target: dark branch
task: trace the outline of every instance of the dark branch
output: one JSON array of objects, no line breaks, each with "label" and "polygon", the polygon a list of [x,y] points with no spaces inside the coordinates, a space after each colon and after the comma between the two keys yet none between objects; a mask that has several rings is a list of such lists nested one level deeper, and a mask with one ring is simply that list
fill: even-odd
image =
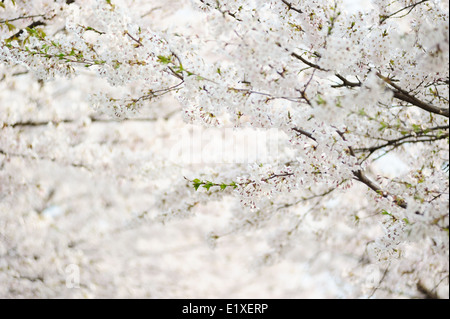
[{"label": "dark branch", "polygon": [[409,14],[415,7],[421,4],[430,1],[428,0],[423,0],[418,2],[407,6],[392,13],[388,15],[381,16],[380,19],[380,25],[388,19],[395,16],[396,15],[401,12],[409,9],[409,11],[404,15],[400,17],[403,17]]},{"label": "dark branch", "polygon": [[172,67],[168,66],[168,68],[174,76],[183,81],[184,81],[184,77],[179,73],[174,70],[173,69]]},{"label": "dark branch", "polygon": [[300,134],[301,135],[307,136],[309,138],[315,141],[317,141],[315,137],[312,135],[313,134],[302,129],[298,128],[294,127],[296,128],[292,128],[292,130]]},{"label": "dark branch", "polygon": [[418,291],[424,296],[424,299],[440,299],[438,295],[434,291],[430,290],[424,286],[424,284],[420,281],[419,281],[416,286]]},{"label": "dark branch", "polygon": [[124,33],[128,36],[134,41],[138,44],[137,47],[142,46],[143,46],[142,42],[138,39],[137,39],[134,37],[128,32]]},{"label": "dark branch", "polygon": [[[228,10],[225,11],[221,10],[220,5],[220,4],[217,0],[216,5],[216,6],[214,9],[218,10],[223,16],[227,15],[231,17],[240,22],[242,22],[242,20],[237,17],[236,14],[237,13],[232,13],[232,12]],[[200,0],[200,2],[207,6],[211,8],[212,7],[210,3],[205,2],[205,0]]]},{"label": "dark branch", "polygon": [[318,65],[311,62],[307,60],[300,55],[294,52],[290,54],[292,55],[292,56],[301,61],[305,64],[315,69],[322,71],[329,71],[325,69],[324,69]]},{"label": "dark branch", "polygon": [[293,173],[284,173],[280,174],[274,174],[267,178],[265,178],[260,180],[266,182],[270,180],[278,177],[283,177],[292,176],[295,174]]},{"label": "dark branch", "polygon": [[[58,159],[50,157],[42,157],[38,156],[19,153],[8,152],[0,148],[0,154],[3,155],[8,158],[9,157],[23,158],[24,159],[35,160],[50,161],[48,162],[58,163]],[[91,171],[91,168],[81,163],[70,163],[69,166],[76,168],[81,168],[86,170]]]},{"label": "dark branch", "polygon": [[[63,120],[33,121],[29,121],[17,122],[9,124],[7,123],[3,123],[3,127],[21,128],[22,127],[40,127],[49,125],[50,122],[54,125],[65,124],[77,123],[80,121],[76,119],[61,119]],[[118,120],[118,119],[105,118],[89,117],[89,120],[93,123],[103,123],[126,122],[153,122],[158,120],[158,117],[152,118],[130,118],[122,119]],[[174,113],[170,111],[170,113],[163,117],[163,119],[168,119]]]},{"label": "dark branch", "polygon": [[[397,85],[390,79],[383,76],[379,73],[376,75],[390,86],[395,98],[403,101],[418,107],[429,112],[449,118],[449,108],[440,108],[420,100],[408,92]],[[352,82],[347,80],[346,78],[339,74],[335,74],[342,82],[342,84],[335,85],[331,86],[335,88],[344,87],[359,87],[363,84],[359,82]],[[295,53],[291,53],[292,56],[298,59],[307,65],[317,70],[324,71],[331,71],[322,68],[317,64],[311,62],[302,57],[302,56]]]},{"label": "dark branch", "polygon": [[282,1],[288,8],[288,10],[292,10],[301,14],[304,12],[300,9],[293,7],[293,5],[287,1],[286,0],[282,0]]},{"label": "dark branch", "polygon": [[45,15],[41,14],[39,15],[22,16],[10,19],[2,20],[1,19],[0,23],[12,22],[14,21],[26,19],[30,19],[38,17],[42,17]]},{"label": "dark branch", "polygon": [[[386,198],[391,197],[394,201],[395,204],[402,208],[406,208],[407,206],[406,202],[401,198],[391,194],[381,189],[381,187],[374,182],[368,177],[365,174],[362,170],[356,170],[358,171],[353,171],[354,179],[364,184],[381,196]],[[304,135],[316,141],[316,139],[312,133],[303,130],[298,128],[291,128],[295,131],[302,135]],[[345,136],[343,132],[337,131],[343,140],[345,140]],[[349,151],[352,156],[355,156],[354,150],[350,146]]]},{"label": "dark branch", "polygon": [[386,143],[370,147],[362,148],[355,149],[356,152],[370,152],[371,154],[380,149],[387,147],[391,147],[396,148],[404,144],[419,143],[432,142],[448,138],[450,134],[447,132],[443,134],[439,135],[427,135],[427,133],[433,131],[447,129],[448,131],[449,127],[447,126],[440,126],[433,128],[424,130],[419,132],[415,132],[415,134],[408,134],[399,138],[387,141]]},{"label": "dark branch", "polygon": [[448,118],[449,116],[449,109],[439,108],[432,105],[419,100],[413,96],[406,94],[403,92],[398,91],[394,91],[394,97],[405,102],[407,102],[416,106],[422,109],[432,113],[444,116]]},{"label": "dark branch", "polygon": [[343,76],[339,74],[335,74],[335,76],[339,78],[342,82],[342,84],[334,85],[332,85],[333,88],[346,87],[359,87],[363,84],[360,82],[353,82],[349,81]]},{"label": "dark branch", "polygon": [[391,79],[385,77],[378,73],[377,76],[392,87],[394,93],[394,97],[400,100],[407,102],[429,112],[447,117],[449,117],[449,109],[441,108],[435,106],[422,101],[413,96],[408,92],[397,85],[397,84],[393,83]]},{"label": "dark branch", "polygon": [[385,191],[382,190],[378,185],[365,175],[363,171],[359,170],[354,172],[353,172],[355,179],[361,182],[381,196],[385,198],[392,197],[394,200],[395,204],[396,204],[400,207],[406,209],[407,207],[407,203],[402,199]]},{"label": "dark branch", "polygon": [[30,29],[34,28],[38,26],[42,26],[46,25],[46,23],[42,21],[36,21],[32,23],[25,28],[20,30],[9,38],[7,39],[10,40],[11,40],[19,37],[24,31],[24,29]]}]

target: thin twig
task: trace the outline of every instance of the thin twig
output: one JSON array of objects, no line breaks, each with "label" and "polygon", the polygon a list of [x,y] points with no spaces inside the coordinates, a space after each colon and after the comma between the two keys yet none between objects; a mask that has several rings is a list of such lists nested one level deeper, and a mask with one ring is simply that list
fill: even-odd
[{"label": "thin twig", "polygon": [[292,10],[301,14],[304,12],[301,9],[297,8],[295,8],[292,4],[285,0],[282,0],[282,1],[288,8],[288,10]]},{"label": "thin twig", "polygon": [[422,0],[422,1],[409,5],[401,9],[397,10],[397,11],[386,16],[381,16],[380,19],[380,25],[388,19],[395,16],[397,14],[401,12],[409,9],[409,11],[404,15],[400,17],[399,18],[403,17],[407,15],[417,6],[421,4],[430,1],[428,0]]},{"label": "thin twig", "polygon": [[44,17],[44,14],[41,14],[37,15],[23,16],[10,19],[2,20],[1,19],[0,23],[4,23],[9,22],[7,23],[14,21],[25,19],[29,19],[39,17]]}]

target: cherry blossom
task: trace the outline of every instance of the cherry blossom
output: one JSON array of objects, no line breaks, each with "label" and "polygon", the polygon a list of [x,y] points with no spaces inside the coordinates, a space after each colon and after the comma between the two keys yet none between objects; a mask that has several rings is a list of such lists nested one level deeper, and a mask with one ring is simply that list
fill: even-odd
[{"label": "cherry blossom", "polygon": [[[0,6],[0,297],[61,297],[78,298],[113,297],[228,297],[213,288],[194,289],[198,262],[216,279],[228,267],[238,277],[243,269],[225,261],[248,262],[257,273],[277,266],[276,286],[287,266],[298,291],[312,290],[310,296],[356,298],[448,298],[449,268],[449,105],[449,4],[443,0],[408,1],[372,0],[367,7],[349,10],[347,1],[295,0],[184,0],[162,1],[118,0],[40,0],[34,1],[4,0]],[[169,159],[181,140],[183,129],[192,126],[207,129],[266,132],[277,131],[277,151],[262,161],[224,163],[202,151],[199,163],[174,163]],[[200,231],[202,247],[192,252],[190,266],[183,268],[173,253],[159,263],[150,259],[149,248],[170,252],[170,242],[194,243]],[[326,291],[315,290],[297,278],[296,265],[301,265],[311,280],[336,282]],[[287,296],[291,288],[283,287],[265,297]],[[187,295],[181,296],[175,279],[183,277]],[[217,260],[224,262],[223,268],[212,267]],[[160,276],[152,275],[158,267],[164,271]],[[259,293],[241,286],[243,293]],[[220,284],[234,291],[227,281]]]}]

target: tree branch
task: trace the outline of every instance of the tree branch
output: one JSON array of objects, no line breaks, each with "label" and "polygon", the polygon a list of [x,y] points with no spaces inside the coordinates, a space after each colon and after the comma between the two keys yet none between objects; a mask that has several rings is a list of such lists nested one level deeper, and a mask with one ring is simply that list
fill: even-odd
[{"label": "tree branch", "polygon": [[438,295],[433,291],[429,289],[420,281],[419,281],[416,286],[418,291],[424,296],[424,299],[440,299]]},{"label": "tree branch", "polygon": [[354,175],[356,180],[361,182],[381,196],[385,198],[392,197],[396,205],[397,205],[402,208],[406,209],[407,207],[407,203],[401,198],[391,194],[381,189],[378,185],[365,175],[363,171],[362,170],[358,170],[353,172]]},{"label": "tree branch", "polygon": [[[223,16],[227,15],[231,17],[240,22],[242,22],[242,20],[238,18],[237,19],[236,13],[232,13],[232,12],[228,10],[224,11],[222,11],[220,7],[220,4],[217,0],[216,5],[216,7],[214,9],[218,10]],[[209,7],[213,7],[209,3],[205,2],[205,0],[200,0],[200,2]]]},{"label": "tree branch", "polygon": [[267,182],[272,179],[274,178],[281,177],[293,176],[295,174],[293,173],[283,173],[281,174],[274,174],[267,178],[264,178],[260,180],[266,182]]},{"label": "tree branch", "polygon": [[[14,153],[8,152],[0,148],[0,154],[5,156],[6,157],[15,157],[32,160],[38,160],[47,161],[55,163],[58,163],[58,160],[56,158],[48,157],[42,157],[31,155],[19,153]],[[91,168],[81,163],[69,163],[68,165],[75,168],[82,168],[87,170],[88,171],[92,171]]]},{"label": "tree branch", "polygon": [[301,135],[307,136],[309,138],[317,142],[316,138],[313,135],[313,134],[302,129],[295,127],[293,128],[292,129],[292,130],[300,134]]},{"label": "tree branch", "polygon": [[24,19],[30,19],[38,17],[43,17],[44,15],[45,14],[40,14],[38,15],[22,16],[10,19],[2,20],[0,22],[1,23],[11,22]]},{"label": "tree branch", "polygon": [[291,10],[295,11],[301,14],[304,12],[300,9],[293,7],[293,5],[287,1],[286,0],[282,0],[283,3],[288,7],[288,11]]},{"label": "tree branch", "polygon": [[422,1],[409,5],[403,8],[398,10],[395,12],[388,15],[380,16],[380,24],[381,24],[390,18],[401,12],[409,9],[409,11],[404,15],[402,17],[409,14],[415,7],[421,4],[430,1],[428,0],[422,0]]},{"label": "tree branch", "polygon": [[[374,182],[368,177],[365,174],[362,170],[353,171],[354,179],[364,184],[372,190],[381,196],[385,198],[392,197],[395,204],[402,208],[406,208],[407,206],[406,202],[401,198],[395,195],[393,195],[381,189],[381,187]],[[312,133],[303,130],[298,128],[291,128],[295,131],[302,135],[304,135],[313,140],[316,141],[316,139]],[[343,132],[336,131],[341,137],[345,142],[345,137]],[[353,148],[349,146],[349,151],[352,156],[356,156],[355,155]]]},{"label": "tree branch", "polygon": [[24,29],[30,29],[34,28],[38,26],[42,26],[46,25],[46,23],[42,21],[34,21],[34,22],[27,26],[27,27],[20,30],[16,33],[7,39],[10,40],[11,40],[20,36],[24,31]]},{"label": "tree branch", "polygon": [[383,76],[379,73],[377,73],[377,76],[393,88],[394,97],[400,100],[407,102],[429,112],[447,117],[449,117],[449,109],[441,108],[432,105],[422,101],[413,96],[408,92],[400,87],[396,84],[392,82],[392,80],[388,78]]},{"label": "tree branch", "polygon": [[142,42],[138,39],[137,39],[134,37],[128,32],[124,33],[134,41],[137,43],[137,47],[142,46],[143,46]]},{"label": "tree branch", "polygon": [[339,74],[335,74],[335,76],[339,78],[342,82],[342,84],[334,85],[330,86],[333,88],[346,87],[358,87],[362,86],[362,83],[360,82],[353,82],[349,81],[343,76]]},{"label": "tree branch", "polygon": [[307,60],[300,55],[294,52],[292,52],[291,55],[292,56],[299,60],[305,64],[315,69],[322,71],[330,71],[325,69],[324,69],[318,65],[311,62]]},{"label": "tree branch", "polygon": [[[10,127],[14,128],[27,127],[40,127],[49,125],[50,122],[55,125],[64,124],[76,123],[78,121],[75,119],[64,119],[55,121],[53,120],[33,121],[29,121],[17,122],[9,124],[7,123],[3,123],[3,127]],[[154,122],[158,120],[158,117],[152,118],[128,118],[119,120],[115,119],[103,118],[89,117],[89,121],[93,123],[102,123],[125,122]],[[162,119],[167,119],[174,113],[172,112],[168,114]]]},{"label": "tree branch", "polygon": [[[449,133],[447,132],[441,135],[427,135],[427,132],[444,129],[449,129],[449,126],[439,126],[439,127],[428,129],[418,132],[414,134],[409,134],[393,140],[388,140],[386,143],[370,147],[360,148],[354,150],[357,152],[369,152],[371,154],[380,149],[391,146],[395,148],[401,145],[411,143],[416,143],[431,142],[440,140],[445,139],[449,137]],[[413,140],[407,140],[412,139]]]},{"label": "tree branch", "polygon": [[[377,76],[392,87],[391,89],[393,93],[395,98],[411,104],[429,112],[449,118],[449,108],[440,108],[425,102],[418,99],[414,96],[394,83],[388,78],[383,76],[379,73],[377,73]],[[339,78],[343,83],[341,84],[331,86],[335,88],[344,87],[359,87],[363,85],[359,81],[358,83],[349,81],[344,77],[336,72],[335,76]],[[307,60],[300,55],[294,52],[290,54],[301,61],[305,64],[317,70],[324,71],[331,71],[322,68],[317,64],[311,62]]]}]

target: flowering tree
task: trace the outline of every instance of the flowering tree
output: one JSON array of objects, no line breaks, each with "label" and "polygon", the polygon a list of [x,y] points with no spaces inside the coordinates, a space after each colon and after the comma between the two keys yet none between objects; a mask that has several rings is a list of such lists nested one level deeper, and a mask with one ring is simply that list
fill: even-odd
[{"label": "flowering tree", "polygon": [[[373,0],[366,9],[350,10],[343,1],[297,0],[207,0],[177,1],[55,0],[21,1],[5,0],[0,2],[0,88],[0,197],[0,296],[101,296],[118,287],[138,287],[150,263],[140,260],[136,279],[123,283],[112,278],[118,273],[103,270],[102,265],[111,263],[128,270],[127,245],[145,235],[145,225],[199,214],[221,222],[211,224],[206,240],[212,247],[243,235],[249,243],[238,246],[254,255],[258,265],[271,266],[282,260],[309,265],[308,273],[320,272],[338,276],[339,293],[331,296],[362,297],[448,298],[449,260],[448,247],[449,67],[449,9],[446,0]],[[175,165],[167,160],[165,143],[187,124],[209,128],[255,129],[261,132],[276,129],[280,134],[278,151],[262,162],[203,165]],[[68,265],[78,265],[84,274],[80,290],[67,290]],[[113,259],[103,251],[115,244],[123,258]],[[122,235],[128,229],[140,229],[132,235]],[[88,251],[97,246],[95,255]]]}]

